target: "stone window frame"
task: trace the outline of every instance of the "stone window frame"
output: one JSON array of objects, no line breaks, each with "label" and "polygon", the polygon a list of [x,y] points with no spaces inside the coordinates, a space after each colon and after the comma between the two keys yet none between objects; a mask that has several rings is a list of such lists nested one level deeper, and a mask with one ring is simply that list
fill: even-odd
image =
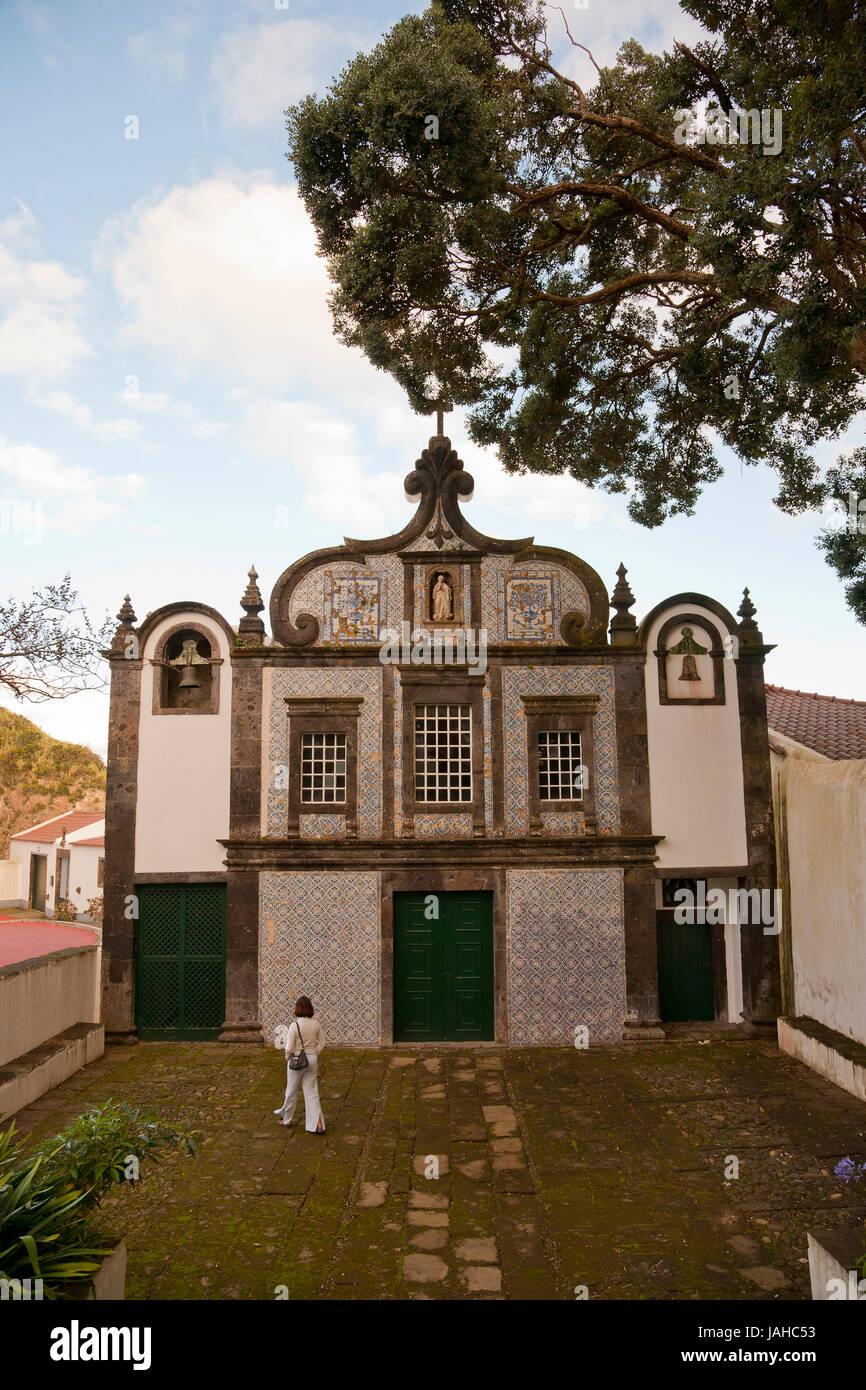
[{"label": "stone window frame", "polygon": [[[543,813],[562,813],[583,814],[586,833],[595,833],[597,826],[595,791],[597,776],[595,759],[594,718],[601,702],[599,694],[552,695],[524,695],[520,697],[526,721],[527,778],[527,804],[530,834],[544,834]],[[540,796],[538,733],[550,729],[558,731],[571,731],[580,733],[582,762],[589,770],[589,786],[584,788],[581,800],[542,800]]]},{"label": "stone window frame", "polygon": [[[300,836],[300,817],[312,815],[344,815],[346,838],[358,838],[358,764],[359,722],[364,701],[362,697],[284,697],[288,722],[288,817],[287,832],[289,836]],[[302,734],[341,733],[346,734],[346,800],[341,803],[316,803],[301,801]]]},{"label": "stone window frame", "polygon": [[[484,735],[483,693],[485,677],[469,675],[468,668],[451,668],[455,674],[449,678],[441,668],[401,667],[400,672],[403,706],[403,752],[402,759],[404,835],[414,834],[414,816],[467,814],[472,816],[473,836],[485,835]],[[432,802],[416,800],[415,791],[415,704],[465,704],[470,705],[472,798],[464,801]]]},{"label": "stone window frame", "polygon": [[97,887],[104,887],[104,867],[105,861],[104,856],[99,856],[97,860]]},{"label": "stone window frame", "polygon": [[209,644],[212,653],[220,648],[216,636],[196,621],[186,621],[173,625],[159,638],[154,655],[149,661],[155,672],[153,683],[152,710],[153,715],[214,715],[220,712],[220,669],[224,658],[211,656],[208,660],[211,674],[210,699],[208,705],[199,707],[168,707],[165,702],[168,661],[164,654],[170,641],[181,632],[195,633]]},{"label": "stone window frame", "polygon": [[[688,612],[675,615],[665,621],[659,631],[654,654],[657,658],[658,668],[659,701],[660,705],[682,705],[687,706],[722,705],[726,703],[724,668],[725,654],[722,635],[715,621],[698,613]],[[713,634],[709,655],[712,661],[714,692],[711,697],[673,697],[668,694],[667,677],[668,638],[674,630],[685,625],[698,626]]]}]

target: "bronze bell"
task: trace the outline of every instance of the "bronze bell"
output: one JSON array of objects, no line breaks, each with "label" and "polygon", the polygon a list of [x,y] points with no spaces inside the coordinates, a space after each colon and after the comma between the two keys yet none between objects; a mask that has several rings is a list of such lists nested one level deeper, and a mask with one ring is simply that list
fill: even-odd
[{"label": "bronze bell", "polygon": [[179,684],[179,689],[185,689],[200,688],[201,684],[197,679],[194,666],[190,664],[184,666],[181,678]]},{"label": "bronze bell", "polygon": [[683,662],[680,674],[679,679],[683,681],[699,681],[700,677],[696,665],[695,656],[690,652],[686,652],[683,656]]}]

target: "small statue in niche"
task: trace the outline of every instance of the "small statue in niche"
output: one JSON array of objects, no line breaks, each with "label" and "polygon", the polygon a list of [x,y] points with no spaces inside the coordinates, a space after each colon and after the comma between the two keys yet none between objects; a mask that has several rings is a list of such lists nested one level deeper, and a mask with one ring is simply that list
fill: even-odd
[{"label": "small statue in niche", "polygon": [[683,626],[681,641],[676,645],[669,648],[669,654],[683,654],[683,665],[678,679],[685,681],[700,681],[700,677],[695,659],[696,654],[706,654],[708,649],[700,645],[695,639],[691,627]]},{"label": "small statue in niche", "polygon": [[453,599],[451,586],[448,582],[445,574],[441,572],[437,574],[435,583],[432,589],[432,620],[437,621],[450,621],[453,615],[452,603]]}]

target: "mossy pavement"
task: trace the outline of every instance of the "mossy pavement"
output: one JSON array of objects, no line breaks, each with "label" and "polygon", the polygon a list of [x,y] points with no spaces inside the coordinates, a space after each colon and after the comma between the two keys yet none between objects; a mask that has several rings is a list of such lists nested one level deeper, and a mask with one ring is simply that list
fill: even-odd
[{"label": "mossy pavement", "polygon": [[845,1187],[832,1170],[844,1155],[866,1159],[866,1106],[764,1041],[690,1041],[594,1050],[469,1048],[326,1050],[321,1060],[320,1093],[328,1131],[323,1137],[305,1133],[300,1099],[294,1129],[280,1129],[272,1112],[282,1099],[286,1062],[275,1049],[195,1044],[146,1044],[115,1049],[19,1114],[15,1123],[36,1138],[53,1133],[83,1109],[111,1098],[153,1109],[168,1121],[189,1121],[203,1136],[198,1154],[143,1165],[142,1182],[112,1195],[104,1206],[106,1227],[127,1238],[129,1299],[274,1299],[282,1289],[292,1299],[648,1299],[808,1299],[807,1230],[862,1224],[866,1211],[866,1183]]}]

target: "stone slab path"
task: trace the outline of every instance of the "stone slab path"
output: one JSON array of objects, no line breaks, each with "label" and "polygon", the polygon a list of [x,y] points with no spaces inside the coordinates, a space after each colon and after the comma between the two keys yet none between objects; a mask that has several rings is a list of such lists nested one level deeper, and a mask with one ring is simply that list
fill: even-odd
[{"label": "stone slab path", "polygon": [[600,1050],[461,1048],[325,1050],[319,1087],[328,1130],[324,1137],[279,1127],[271,1112],[282,1100],[286,1062],[275,1050],[190,1044],[149,1044],[116,1049],[15,1117],[19,1128],[41,1138],[90,1105],[112,1098],[155,1109],[167,1120],[189,1120],[204,1137],[197,1157],[177,1156],[143,1168],[143,1181],[106,1202],[106,1225],[129,1242],[128,1299],[576,1299],[808,1299],[807,1230],[857,1226],[866,1217],[866,1192],[835,1178],[832,1167],[846,1154],[866,1160],[866,1106],[763,1041],[684,1042]]}]

